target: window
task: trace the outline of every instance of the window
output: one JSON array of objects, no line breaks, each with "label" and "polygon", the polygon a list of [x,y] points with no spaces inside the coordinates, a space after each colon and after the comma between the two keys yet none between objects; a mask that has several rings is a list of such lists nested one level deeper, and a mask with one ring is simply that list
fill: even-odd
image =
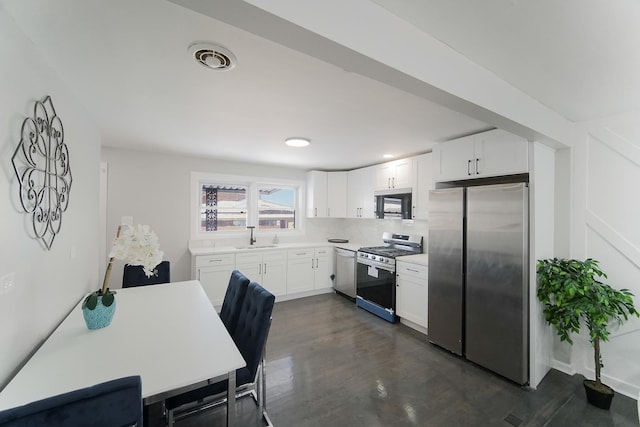
[{"label": "window", "polygon": [[304,182],[229,175],[210,174],[193,172],[191,180],[192,184],[192,239],[198,239],[222,236],[232,237],[246,234],[246,226],[256,225],[256,231],[266,234],[301,232],[303,227],[302,206]]},{"label": "window", "polygon": [[218,184],[201,184],[200,231],[203,232],[229,230],[238,230],[245,229],[247,225],[247,188],[242,186],[233,186]]},{"label": "window", "polygon": [[288,229],[290,230],[295,229],[296,211],[296,202],[295,198],[296,192],[295,188],[276,186],[259,186],[259,192],[258,229],[272,229],[279,230]]}]

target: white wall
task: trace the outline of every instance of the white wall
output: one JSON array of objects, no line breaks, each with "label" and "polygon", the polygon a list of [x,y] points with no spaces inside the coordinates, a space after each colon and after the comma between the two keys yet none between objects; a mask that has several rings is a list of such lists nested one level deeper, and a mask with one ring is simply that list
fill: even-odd
[{"label": "white wall", "polygon": [[[134,224],[140,223],[149,224],[158,235],[161,247],[171,264],[172,281],[190,280],[190,255],[188,251],[188,242],[190,238],[190,188],[192,171],[228,174],[234,174],[304,181],[306,171],[296,169],[156,153],[147,153],[105,147],[102,151],[102,160],[107,163],[108,170],[107,199],[107,244],[109,248],[123,216],[133,216]],[[400,221],[364,219],[322,219],[305,219],[305,234],[292,237],[279,235],[280,243],[305,242],[323,242],[330,238],[346,238],[355,243],[366,245],[380,245],[383,231],[412,233],[424,235],[426,246],[427,221],[416,221],[412,224],[404,224]],[[123,264],[115,261],[110,287],[115,288],[121,287]],[[248,243],[248,232],[245,240],[214,239],[218,246]],[[262,237],[258,231],[257,238],[260,244]]]},{"label": "white wall", "polygon": [[[600,260],[601,267],[609,276],[605,281],[614,287],[630,289],[635,295],[635,306],[640,309],[640,200],[638,186],[640,179],[640,112],[579,124],[580,143],[576,144],[573,155],[573,179],[572,234],[571,256],[578,258],[592,257]],[[602,372],[603,381],[622,393],[637,399],[640,389],[640,319],[634,317],[612,334],[610,341],[602,345],[604,367]],[[594,370],[593,353],[587,338],[584,334],[575,343],[569,351],[564,344],[558,344],[556,358],[570,353],[570,368],[592,379]]]},{"label": "white wall", "polygon": [[536,266],[537,260],[554,256],[554,241],[556,201],[554,185],[557,178],[554,173],[556,157],[555,150],[536,142],[530,145],[532,156],[530,180],[530,213],[530,236],[532,250],[530,254],[530,285],[529,289],[530,325],[530,383],[532,387],[536,388],[552,366],[553,344],[552,332],[545,322],[541,306],[537,298],[536,289]]},{"label": "white wall", "polygon": [[[0,248],[0,277],[13,277],[13,285],[8,287],[6,279],[0,285],[0,388],[2,388],[25,359],[86,293],[98,286],[98,172],[100,153],[100,137],[90,119],[61,80],[47,67],[38,51],[0,5],[0,152],[0,233],[2,244]],[[42,99],[47,95],[51,96],[57,113],[62,119],[65,134],[64,140],[68,146],[73,181],[68,209],[62,216],[62,227],[49,252],[38,241],[27,236],[27,229],[30,225],[25,214],[21,210],[11,158],[19,141],[23,119],[33,114],[33,101]]]},{"label": "white wall", "polygon": [[[149,224],[158,235],[161,249],[165,252],[165,259],[171,262],[171,281],[190,280],[190,255],[188,251],[188,242],[190,238],[190,218],[191,172],[202,172],[256,176],[304,181],[306,173],[302,170],[251,164],[159,153],[150,153],[104,147],[102,151],[102,160],[107,163],[108,170],[107,191],[107,233],[106,244],[110,248],[117,226],[121,221],[122,216],[132,216],[134,224]],[[121,288],[123,263],[117,260],[114,264],[110,288]],[[246,244],[250,236],[247,231]]]}]

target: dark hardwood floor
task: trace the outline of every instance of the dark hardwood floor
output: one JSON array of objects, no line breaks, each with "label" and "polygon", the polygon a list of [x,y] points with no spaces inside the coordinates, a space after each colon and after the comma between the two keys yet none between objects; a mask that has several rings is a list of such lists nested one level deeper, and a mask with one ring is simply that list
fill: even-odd
[{"label": "dark hardwood floor", "polygon": [[[448,426],[599,426],[638,426],[636,400],[616,394],[610,412],[596,408],[586,403],[580,375],[571,377],[554,370],[547,375],[537,391],[523,388],[428,343],[425,336],[401,324],[390,324],[356,307],[353,303],[339,295],[328,294],[276,304],[267,349],[267,408],[274,425],[279,427],[298,426]],[[225,409],[222,407],[181,420],[176,426],[224,425]],[[251,398],[238,401],[240,426],[251,425],[256,410]]]}]

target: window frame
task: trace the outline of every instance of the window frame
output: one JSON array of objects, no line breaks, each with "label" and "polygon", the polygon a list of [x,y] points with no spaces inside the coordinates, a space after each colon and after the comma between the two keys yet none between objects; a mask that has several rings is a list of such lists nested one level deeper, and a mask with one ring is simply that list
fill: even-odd
[{"label": "window frame", "polygon": [[[262,236],[273,236],[277,234],[281,236],[292,236],[304,234],[305,208],[304,204],[305,196],[305,181],[260,177],[200,172],[191,172],[190,184],[191,186],[190,229],[191,240],[208,240],[218,238],[226,238],[245,237],[248,232],[246,229],[240,230],[200,231],[201,187],[205,184],[237,186],[247,186],[247,226],[256,225],[255,232]],[[267,186],[276,186],[289,187],[295,189],[295,229],[258,229],[259,211],[259,195],[258,188]]]}]

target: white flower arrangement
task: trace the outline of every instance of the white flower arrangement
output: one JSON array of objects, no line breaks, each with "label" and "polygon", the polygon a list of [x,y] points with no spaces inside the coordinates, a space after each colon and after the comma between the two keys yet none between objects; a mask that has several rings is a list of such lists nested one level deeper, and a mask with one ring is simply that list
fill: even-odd
[{"label": "white flower arrangement", "polygon": [[143,267],[146,276],[150,277],[156,274],[155,267],[162,261],[164,253],[159,250],[158,236],[152,231],[148,225],[139,225],[135,227],[131,225],[125,226],[121,226],[120,231],[113,244],[109,257],[123,260],[130,265],[138,265]]},{"label": "white flower arrangement", "polygon": [[142,266],[147,277],[150,277],[156,273],[155,268],[162,260],[164,253],[159,248],[157,235],[152,231],[148,225],[139,225],[136,227],[130,225],[122,226],[122,225],[117,228],[116,238],[113,243],[112,248],[109,254],[109,262],[106,271],[102,287],[87,296],[84,301],[82,306],[84,314],[85,309],[94,310],[97,306],[99,297],[104,307],[111,307],[115,300],[114,297],[115,291],[109,290],[108,285],[114,259],[120,259],[131,265],[138,265]]}]

